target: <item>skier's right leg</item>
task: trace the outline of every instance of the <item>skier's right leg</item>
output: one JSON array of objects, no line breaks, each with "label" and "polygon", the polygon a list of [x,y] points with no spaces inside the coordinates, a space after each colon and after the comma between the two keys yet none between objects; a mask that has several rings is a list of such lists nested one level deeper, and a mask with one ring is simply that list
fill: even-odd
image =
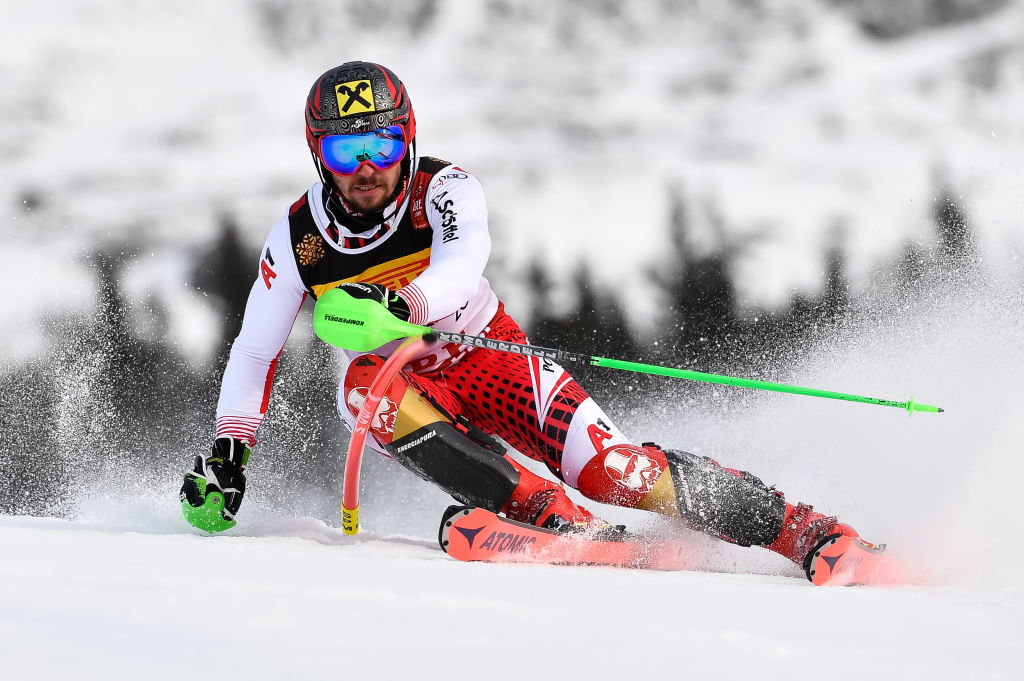
[{"label": "skier's right leg", "polygon": [[[664,450],[652,444],[633,445],[589,395],[559,364],[523,355],[509,355],[485,349],[475,349],[446,371],[448,385],[465,405],[465,413],[489,432],[497,433],[516,449],[548,466],[551,471],[590,500],[654,512],[681,519],[691,527],[735,544],[764,546],[800,564],[816,546],[833,534],[856,534],[851,528],[815,511],[806,504],[789,504],[780,492],[749,473],[722,466],[708,458],[677,450]],[[487,336],[498,341],[526,342],[525,334],[507,314],[493,322]]]},{"label": "skier's right leg", "polygon": [[[503,513],[514,520],[551,528],[600,526],[604,523],[570,500],[562,487],[531,472],[506,454],[498,442],[477,429],[462,417],[461,401],[440,384],[418,375],[400,372],[390,384],[370,425],[371,447],[393,458],[421,478],[439,486],[461,503]],[[373,355],[362,355],[350,364],[339,392],[339,412],[351,429],[368,389],[384,362],[383,358]]]},{"label": "skier's right leg", "polygon": [[[774,487],[767,486],[756,476],[748,472],[725,467],[710,458],[679,450],[663,450],[651,442],[639,447],[628,444],[604,445],[601,436],[608,431],[603,428],[589,426],[592,445],[597,454],[591,457],[591,451],[573,452],[581,460],[589,459],[583,466],[576,483],[587,497],[680,518],[692,528],[742,546],[763,546],[805,567],[815,549],[836,535],[858,536],[854,529],[832,517],[814,511],[812,506],[801,503],[793,505]],[[608,429],[615,429],[608,420],[601,420]]]}]

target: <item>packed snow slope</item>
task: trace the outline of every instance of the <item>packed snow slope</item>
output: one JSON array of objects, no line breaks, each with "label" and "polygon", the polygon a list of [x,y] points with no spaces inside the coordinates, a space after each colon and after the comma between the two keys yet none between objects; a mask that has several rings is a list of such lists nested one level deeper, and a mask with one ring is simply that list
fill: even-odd
[{"label": "packed snow slope", "polygon": [[[1020,443],[1024,434],[1021,351],[1024,345],[1020,279],[999,282],[980,275],[974,281],[931,281],[916,299],[882,299],[806,353],[806,359],[785,381],[899,399],[914,395],[947,411],[910,417],[898,410],[799,397],[670,384],[617,416],[633,437],[686,447],[755,472],[796,500],[806,501],[855,525],[867,539],[889,542],[891,555],[914,574],[913,583],[883,588],[812,588],[789,563],[766,551],[726,545],[632,511],[596,505],[599,514],[634,527],[672,532],[690,547],[694,565],[688,572],[659,573],[609,568],[464,564],[449,559],[436,546],[436,527],[448,498],[395,466],[372,459],[363,491],[363,534],[343,537],[336,510],[319,519],[290,514],[291,498],[308,492],[291,482],[265,479],[257,461],[249,469],[249,491],[237,528],[217,537],[205,537],[183,524],[175,501],[180,477],[110,465],[92,484],[77,490],[76,520],[0,517],[0,626],[4,679],[175,679],[194,674],[255,679],[349,677],[448,679],[454,677],[508,679],[562,674],[591,679],[667,677],[785,679],[822,673],[832,679],[1019,679],[1018,649],[1024,614],[1019,566],[1024,556]],[[336,507],[339,489],[329,492],[328,506]]]},{"label": "packed snow slope", "polygon": [[787,680],[820,673],[832,679],[1015,679],[1024,603],[1020,593],[944,587],[817,589],[796,578],[700,572],[657,573],[601,568],[468,564],[451,561],[431,542],[368,534],[353,539],[313,521],[254,525],[244,533],[212,538],[193,536],[170,523],[143,529],[29,518],[1,518],[0,537],[7,558],[0,563],[0,625],[5,679],[180,679],[184,677],[259,679],[365,678],[392,679],[666,678]]}]

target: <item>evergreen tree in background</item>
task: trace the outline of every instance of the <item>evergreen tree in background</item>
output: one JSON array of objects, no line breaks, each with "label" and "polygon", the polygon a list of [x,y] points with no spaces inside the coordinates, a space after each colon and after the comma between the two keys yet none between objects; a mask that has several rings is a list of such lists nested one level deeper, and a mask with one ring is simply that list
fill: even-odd
[{"label": "evergreen tree in background", "polygon": [[[726,237],[726,228],[712,205],[704,211],[711,242],[697,255],[691,214],[679,188],[672,189],[664,260],[648,270],[664,312],[642,344],[628,325],[620,300],[595,286],[586,267],[578,267],[573,279],[577,294],[575,309],[558,319],[550,314],[553,285],[545,270],[535,261],[527,273],[533,302],[531,336],[536,343],[599,355],[718,372],[743,372],[756,377],[769,378],[765,373],[785,365],[848,315],[851,305],[850,289],[845,267],[844,229],[839,224],[833,229],[825,256],[822,289],[815,295],[795,293],[787,307],[780,311],[762,310],[746,319],[741,315],[732,264],[743,250],[770,236],[762,230],[733,241]],[[615,381],[614,375],[604,371],[584,383],[599,396],[603,385]],[[631,374],[632,385],[648,385],[650,378]],[[581,378],[593,371],[573,369]]]},{"label": "evergreen tree in background", "polygon": [[897,294],[906,297],[914,297],[920,294],[922,288],[933,285],[936,280],[945,281],[966,282],[978,276],[981,264],[978,242],[968,214],[945,171],[937,168],[933,174],[933,198],[929,217],[934,231],[934,243],[926,245],[910,242],[905,243],[893,261],[882,264],[873,279],[873,288],[892,286]]},{"label": "evergreen tree in background", "polygon": [[977,262],[977,253],[976,238],[966,212],[944,172],[936,171],[936,194],[932,213],[932,217],[936,230],[936,257],[938,266],[945,269],[953,269],[968,275],[967,270],[973,270]]},{"label": "evergreen tree in background", "polygon": [[[618,298],[595,283],[589,267],[582,263],[576,267],[572,280],[575,296],[575,306],[567,316],[557,317],[551,313],[551,291],[553,287],[545,269],[535,260],[529,267],[527,276],[531,298],[531,311],[528,335],[531,342],[537,345],[568,350],[588,355],[644,360],[650,358],[643,351],[627,319],[621,303]],[[571,371],[584,387],[600,400],[607,400],[617,387],[614,379],[604,372],[584,366],[572,366]]]},{"label": "evergreen tree in background", "polygon": [[829,4],[837,6],[852,18],[865,34],[884,40],[893,40],[917,34],[929,28],[952,25],[983,17],[998,11],[1008,4],[1007,0],[829,0]]},{"label": "evergreen tree in background", "polygon": [[140,415],[144,417],[157,395],[163,393],[161,376],[167,369],[173,353],[172,348],[161,340],[151,341],[141,338],[132,322],[130,307],[120,283],[122,271],[137,254],[137,249],[126,251],[109,250],[92,254],[91,259],[97,278],[97,311],[84,335],[86,361],[95,361],[97,370],[93,380],[98,394],[102,393],[120,419],[133,424]]},{"label": "evergreen tree in background", "polygon": [[544,269],[535,260],[528,269],[528,281],[531,297],[530,338],[537,345],[553,344],[560,348],[591,355],[612,356],[608,353],[636,353],[637,343],[626,317],[621,302],[612,294],[596,283],[589,267],[582,263],[576,266],[572,279],[575,304],[572,311],[563,317],[557,317],[551,314],[551,282]]},{"label": "evergreen tree in background", "polygon": [[699,255],[695,252],[692,220],[681,190],[673,189],[670,193],[670,208],[667,245],[668,256],[652,273],[653,281],[661,288],[666,312],[658,327],[663,330],[658,342],[663,360],[670,363],[705,366],[722,362],[728,363],[737,356],[742,325],[738,315],[736,289],[731,275],[732,263],[739,249],[727,243],[721,219],[711,206],[707,211],[707,227],[714,243]]},{"label": "evergreen tree in background", "polygon": [[219,220],[218,236],[208,251],[201,255],[192,275],[191,283],[196,289],[214,297],[222,322],[217,354],[225,357],[231,343],[240,331],[246,303],[255,275],[252,265],[255,259],[253,251],[242,243],[236,221],[229,215],[222,215]]},{"label": "evergreen tree in background", "polygon": [[812,345],[820,340],[849,314],[851,307],[850,288],[845,265],[844,228],[839,224],[832,229],[824,254],[822,290],[813,295],[798,291],[792,295],[788,309],[782,313],[774,315],[770,324],[773,349],[772,355],[776,360],[785,364],[800,356]]},{"label": "evergreen tree in background", "polygon": [[844,244],[845,230],[840,224],[832,231],[831,242],[827,249],[825,259],[825,273],[824,286],[821,295],[820,304],[822,321],[828,324],[833,324],[842,320],[849,313],[850,305],[850,286],[846,271],[846,256]]}]

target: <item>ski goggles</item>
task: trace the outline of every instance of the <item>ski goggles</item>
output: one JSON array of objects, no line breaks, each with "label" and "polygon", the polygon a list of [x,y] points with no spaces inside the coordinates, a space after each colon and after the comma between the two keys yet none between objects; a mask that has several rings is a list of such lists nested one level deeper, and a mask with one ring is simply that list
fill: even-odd
[{"label": "ski goggles", "polygon": [[383,171],[397,164],[405,155],[407,146],[403,138],[402,128],[396,124],[384,128],[358,133],[339,135],[330,135],[320,138],[320,155],[324,165],[332,172],[342,175],[354,174],[362,163],[368,162]]}]

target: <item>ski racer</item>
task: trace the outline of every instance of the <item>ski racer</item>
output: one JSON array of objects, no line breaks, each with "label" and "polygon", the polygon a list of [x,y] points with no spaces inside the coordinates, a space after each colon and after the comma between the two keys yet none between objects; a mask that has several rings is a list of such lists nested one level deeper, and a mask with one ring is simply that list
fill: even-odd
[{"label": "ski racer", "polygon": [[[185,517],[193,524],[215,532],[233,526],[245,492],[245,470],[267,408],[277,360],[304,300],[339,286],[355,297],[372,299],[400,319],[446,331],[526,344],[527,337],[482,276],[490,251],[487,204],[479,181],[461,166],[418,153],[415,116],[408,91],[393,71],[373,63],[349,62],[328,70],[312,85],[305,107],[306,138],[319,178],[274,225],[260,253],[258,272],[223,376],[211,453],[196,457],[179,493]],[[561,484],[534,474],[506,454],[493,435],[546,466],[554,477],[595,501],[656,512],[681,519],[693,528],[744,546],[763,546],[805,567],[812,551],[836,535],[857,536],[852,528],[801,503],[794,505],[754,475],[684,451],[631,442],[564,368],[551,361],[464,346],[437,344],[407,365],[390,386],[371,425],[372,445],[466,505],[482,507],[524,523],[570,532],[607,527],[594,513],[570,500]],[[370,384],[397,342],[370,353],[344,352],[348,363],[338,389],[337,407],[350,430]],[[213,490],[223,493],[224,504],[211,519],[207,499]]]}]

